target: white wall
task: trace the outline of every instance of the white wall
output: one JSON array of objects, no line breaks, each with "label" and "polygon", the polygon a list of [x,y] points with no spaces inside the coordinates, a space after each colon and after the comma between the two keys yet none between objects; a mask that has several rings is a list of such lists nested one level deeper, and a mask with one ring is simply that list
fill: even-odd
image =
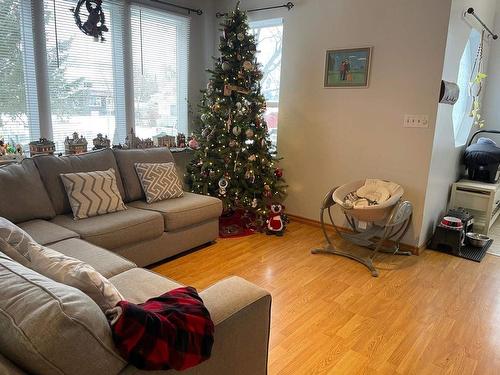
[{"label": "white wall", "polygon": [[[459,178],[461,171],[461,159],[465,146],[455,147],[452,117],[453,107],[449,105],[439,104],[432,154],[432,160],[429,175],[422,228],[419,245],[423,244],[431,236],[436,222],[445,211],[447,206],[451,185]],[[443,79],[448,81],[457,82],[459,64],[472,27],[481,27],[470,17],[466,17],[471,22],[463,20],[463,14],[467,7],[474,7],[475,11],[484,21],[488,25],[494,25],[494,16],[498,0],[453,0],[449,26],[443,74]],[[492,42],[487,42],[485,46],[485,64],[488,60],[488,53]],[[488,82],[489,87],[492,82]]]},{"label": "white wall", "polygon": [[[278,142],[279,153],[284,159],[285,176],[290,186],[286,206],[289,213],[318,220],[319,207],[325,193],[332,187],[355,180],[373,177],[393,180],[403,185],[406,191],[406,197],[415,204],[414,225],[404,242],[416,245],[420,233],[437,109],[437,102],[442,71],[451,0],[380,0],[376,1],[358,0],[296,0],[293,11],[283,10],[253,14],[257,18],[284,16],[284,37]],[[373,45],[374,49],[370,89],[323,89],[325,54],[327,49]],[[429,114],[431,126],[427,129],[403,129],[404,114]],[[276,4],[275,0],[245,0],[241,2],[242,10]],[[230,9],[236,1],[218,0],[215,6],[220,10]]]},{"label": "white wall", "polygon": [[[488,73],[484,103],[484,114],[486,121],[486,127],[492,129],[500,130],[500,39],[499,39],[491,43],[490,59],[489,60]],[[494,32],[500,35],[500,0],[497,0],[497,6]]]}]

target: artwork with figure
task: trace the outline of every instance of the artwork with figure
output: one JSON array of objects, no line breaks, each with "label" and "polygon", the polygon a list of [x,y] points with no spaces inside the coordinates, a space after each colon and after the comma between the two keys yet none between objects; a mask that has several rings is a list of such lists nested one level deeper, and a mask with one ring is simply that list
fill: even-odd
[{"label": "artwork with figure", "polygon": [[325,81],[324,83],[325,87],[368,87],[372,48],[368,47],[366,48],[343,49],[337,50],[328,50],[326,56]]}]

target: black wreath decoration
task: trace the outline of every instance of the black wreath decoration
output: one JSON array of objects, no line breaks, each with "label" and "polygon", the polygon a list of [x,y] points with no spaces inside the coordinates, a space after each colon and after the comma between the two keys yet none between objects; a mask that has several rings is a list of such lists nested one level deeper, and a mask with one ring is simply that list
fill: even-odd
[{"label": "black wreath decoration", "polygon": [[[79,0],[75,8],[71,10],[74,15],[75,21],[80,30],[85,34],[93,37],[96,39],[101,39],[101,41],[105,41],[105,38],[103,36],[103,32],[108,32],[108,29],[105,24],[105,15],[102,9],[102,0]],[[88,12],[87,20],[84,22],[82,22],[80,13],[81,9],[84,4]]]}]

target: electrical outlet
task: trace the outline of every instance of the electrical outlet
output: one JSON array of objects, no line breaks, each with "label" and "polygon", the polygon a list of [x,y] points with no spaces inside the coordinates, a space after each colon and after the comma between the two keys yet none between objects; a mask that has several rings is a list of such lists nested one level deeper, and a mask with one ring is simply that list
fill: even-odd
[{"label": "electrical outlet", "polygon": [[402,125],[406,128],[428,128],[429,126],[429,119],[427,115],[405,115],[404,120],[404,124]]}]

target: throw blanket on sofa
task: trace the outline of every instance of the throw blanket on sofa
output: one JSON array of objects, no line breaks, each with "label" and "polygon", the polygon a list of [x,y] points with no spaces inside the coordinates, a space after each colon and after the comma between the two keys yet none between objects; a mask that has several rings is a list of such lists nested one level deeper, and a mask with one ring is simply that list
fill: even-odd
[{"label": "throw blanket on sofa", "polygon": [[138,368],[145,370],[165,370],[169,369],[182,370],[192,367],[210,358],[214,337],[214,325],[207,310],[195,289],[190,287],[176,289],[138,305],[124,301],[119,302],[116,309],[121,310],[118,318],[112,325],[113,336],[115,344],[123,358]]}]

